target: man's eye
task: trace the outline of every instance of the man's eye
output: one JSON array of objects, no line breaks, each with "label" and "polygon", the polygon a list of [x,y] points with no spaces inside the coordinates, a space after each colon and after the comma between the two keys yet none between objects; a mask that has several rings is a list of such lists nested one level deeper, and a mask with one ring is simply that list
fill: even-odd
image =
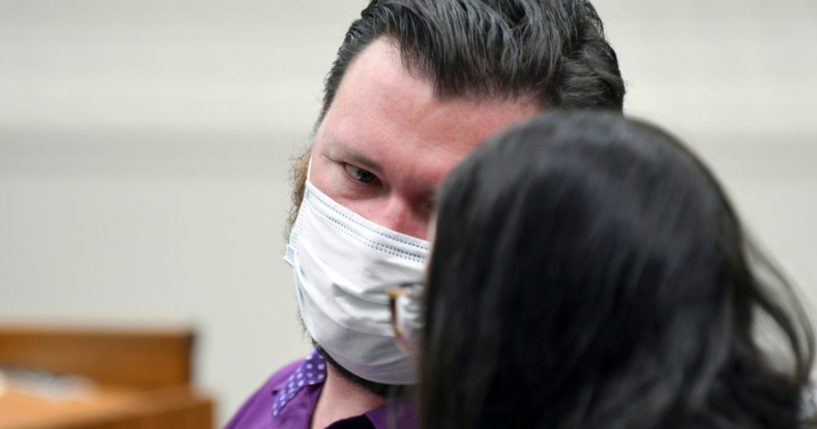
[{"label": "man's eye", "polygon": [[351,165],[346,164],[344,167],[347,173],[353,178],[358,181],[362,183],[371,183],[377,180],[377,176],[370,172],[364,169],[359,168]]}]

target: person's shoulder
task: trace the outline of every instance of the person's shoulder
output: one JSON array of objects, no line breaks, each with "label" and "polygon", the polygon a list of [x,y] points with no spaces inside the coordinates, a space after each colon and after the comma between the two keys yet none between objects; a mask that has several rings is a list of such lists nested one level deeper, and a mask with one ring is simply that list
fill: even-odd
[{"label": "person's shoulder", "polygon": [[275,398],[275,394],[283,385],[290,376],[303,362],[303,358],[286,365],[271,375],[243,404],[225,427],[226,429],[263,427],[267,426],[272,414],[272,409]]}]

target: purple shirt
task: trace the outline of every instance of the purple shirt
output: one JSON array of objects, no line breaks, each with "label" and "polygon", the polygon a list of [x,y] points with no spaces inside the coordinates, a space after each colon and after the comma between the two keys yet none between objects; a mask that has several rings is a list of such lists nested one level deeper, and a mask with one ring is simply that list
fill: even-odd
[{"label": "purple shirt", "polygon": [[[313,351],[306,359],[289,364],[277,372],[256,392],[246,401],[227,425],[226,429],[309,429],[311,419],[321,393],[326,376],[326,363],[317,351]],[[392,403],[388,403],[363,414],[338,421],[327,427],[333,429],[415,429],[419,427],[411,404],[405,400],[399,400]]]}]

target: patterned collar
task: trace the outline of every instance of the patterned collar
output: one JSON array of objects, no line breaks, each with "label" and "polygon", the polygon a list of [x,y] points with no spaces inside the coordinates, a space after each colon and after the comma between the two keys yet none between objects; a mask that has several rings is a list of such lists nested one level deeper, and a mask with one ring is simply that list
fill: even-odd
[{"label": "patterned collar", "polygon": [[313,350],[310,354],[292,374],[282,383],[273,405],[273,416],[277,417],[286,404],[300,392],[304,387],[324,383],[326,376],[326,363],[324,358],[319,354],[317,350]]}]

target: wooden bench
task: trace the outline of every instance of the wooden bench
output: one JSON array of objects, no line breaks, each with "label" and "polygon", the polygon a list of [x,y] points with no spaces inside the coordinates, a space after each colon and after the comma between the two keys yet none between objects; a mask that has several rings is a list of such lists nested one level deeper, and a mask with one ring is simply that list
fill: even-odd
[{"label": "wooden bench", "polygon": [[[116,429],[213,428],[213,402],[208,396],[195,391],[191,386],[192,358],[194,335],[191,329],[115,328],[49,326],[0,324],[0,368],[5,368],[7,376],[0,397],[0,429],[69,428]],[[68,391],[56,396],[38,391],[34,383],[26,383],[23,375],[34,369],[38,383],[48,385],[49,374],[53,374],[53,383]],[[90,382],[86,383],[58,376],[67,374]]]}]

